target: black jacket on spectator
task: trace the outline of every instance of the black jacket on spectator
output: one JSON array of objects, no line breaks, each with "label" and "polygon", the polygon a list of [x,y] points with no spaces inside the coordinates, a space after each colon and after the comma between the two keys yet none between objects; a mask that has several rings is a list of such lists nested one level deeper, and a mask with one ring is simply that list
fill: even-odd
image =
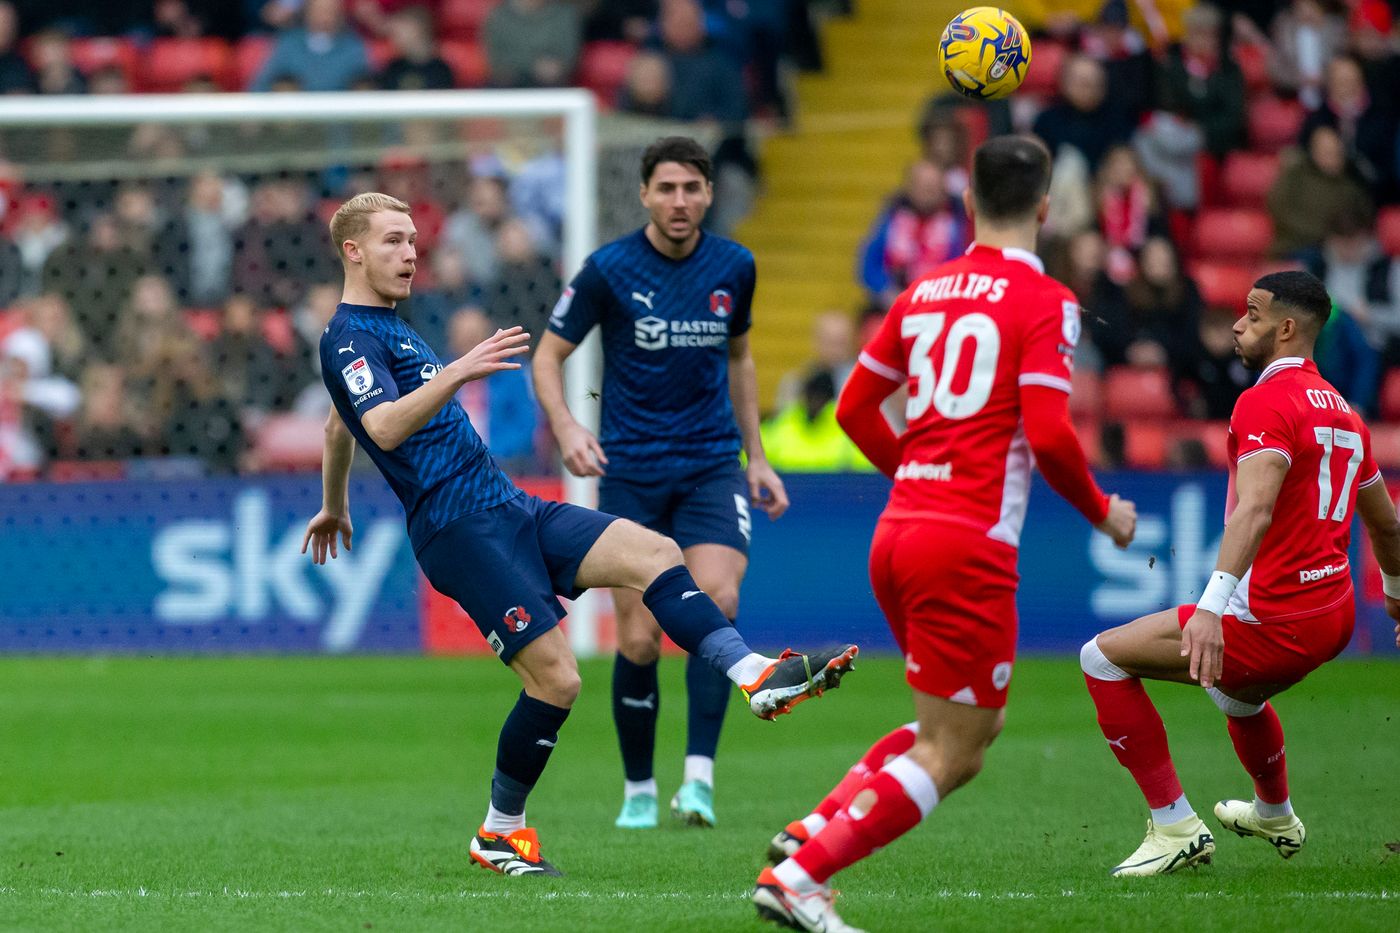
[{"label": "black jacket on spectator", "polygon": [[11,304],[19,297],[25,276],[21,255],[16,245],[7,239],[0,239],[0,308]]},{"label": "black jacket on spectator", "polygon": [[1105,152],[1114,145],[1127,141],[1134,126],[1110,95],[1094,112],[1080,111],[1066,102],[1056,103],[1041,113],[1034,122],[1033,130],[1045,143],[1052,154],[1057,153],[1061,145],[1069,145],[1079,150],[1085,157],[1092,172],[1097,168]]},{"label": "black jacket on spectator", "polygon": [[1239,67],[1229,58],[1222,60],[1213,72],[1203,79],[1190,75],[1179,51],[1174,50],[1158,74],[1159,105],[1162,109],[1185,116],[1201,125],[1205,135],[1207,150],[1216,157],[1242,146],[1245,141],[1245,82]]},{"label": "black jacket on spectator", "polygon": [[1397,126],[1395,116],[1374,104],[1358,117],[1353,128],[1353,135],[1348,136],[1347,128],[1325,102],[1321,108],[1309,115],[1298,138],[1304,146],[1315,126],[1324,125],[1337,129],[1346,143],[1348,153],[1375,200],[1381,203],[1389,203],[1396,200],[1395,149]]},{"label": "black jacket on spectator", "polygon": [[1121,302],[1103,304],[1093,310],[1095,320],[1091,328],[1094,343],[1102,354],[1105,367],[1127,363],[1127,349],[1136,342],[1145,341],[1160,344],[1166,352],[1171,368],[1176,371],[1189,367],[1198,342],[1197,337],[1202,301],[1194,282],[1183,278],[1174,293],[1140,282],[1132,282],[1124,290]]},{"label": "black jacket on spectator", "polygon": [[23,57],[13,51],[0,55],[0,94],[33,93],[37,88],[34,74]]},{"label": "black jacket on spectator", "polygon": [[666,53],[672,69],[672,117],[686,121],[712,119],[722,123],[739,123],[747,118],[747,102],[740,72],[733,60],[710,45],[698,51],[686,54]]},{"label": "black jacket on spectator", "polygon": [[422,90],[447,90],[455,88],[455,78],[449,66],[439,57],[435,57],[420,65],[403,58],[396,58],[388,63],[379,78],[380,87],[385,90],[409,91]]}]

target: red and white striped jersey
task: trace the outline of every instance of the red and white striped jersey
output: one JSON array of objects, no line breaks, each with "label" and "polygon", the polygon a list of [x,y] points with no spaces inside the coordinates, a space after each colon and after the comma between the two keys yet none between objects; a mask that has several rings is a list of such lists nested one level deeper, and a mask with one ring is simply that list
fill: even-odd
[{"label": "red and white striped jersey", "polygon": [[1028,384],[1070,392],[1074,350],[1081,332],[1080,309],[1071,290],[1044,274],[1039,257],[1020,249],[997,249],[975,244],[963,255],[915,282],[895,302],[879,330],[860,354],[860,364],[889,379],[908,382],[907,430],[900,438],[901,461],[885,514],[890,517],[934,518],[976,528],[996,540],[1018,547],[1027,505],[1033,456],[1024,434],[1019,389]]},{"label": "red and white striped jersey", "polygon": [[1237,503],[1236,479],[1238,463],[1269,452],[1283,457],[1290,463],[1261,546],[1228,605],[1227,612],[1247,621],[1280,620],[1322,612],[1345,599],[1352,589],[1348,551],[1357,490],[1383,479],[1372,454],[1369,430],[1344,399],[1319,373],[1314,362],[1294,356],[1275,360],[1262,373],[1257,383],[1240,396],[1232,413],[1228,441],[1230,479],[1226,520]]}]

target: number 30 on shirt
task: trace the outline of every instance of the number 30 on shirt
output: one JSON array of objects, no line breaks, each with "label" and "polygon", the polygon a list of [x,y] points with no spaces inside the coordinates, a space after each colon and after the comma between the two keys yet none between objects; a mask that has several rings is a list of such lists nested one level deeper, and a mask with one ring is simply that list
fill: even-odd
[{"label": "number 30 on shirt", "polygon": [[[932,352],[946,325],[947,312],[909,314],[901,321],[901,337],[913,339],[909,357],[909,376],[917,380],[917,390],[908,398],[905,417],[911,422],[923,416],[931,406],[943,417],[950,420],[966,419],[978,413],[986,404],[993,388],[1001,345],[1001,337],[995,321],[984,313],[971,313],[958,318],[948,330],[940,366],[935,369]],[[952,384],[964,351],[973,353],[971,372],[966,386],[961,392],[953,392]]]}]

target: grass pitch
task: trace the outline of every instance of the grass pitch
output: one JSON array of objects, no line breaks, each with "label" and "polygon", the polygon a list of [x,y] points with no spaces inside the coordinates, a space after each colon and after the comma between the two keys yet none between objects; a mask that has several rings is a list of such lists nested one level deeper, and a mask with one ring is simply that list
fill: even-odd
[{"label": "grass pitch", "polygon": [[[465,844],[483,816],[497,728],[518,688],[495,660],[344,658],[340,659],[0,659],[0,928],[48,930],[409,930],[615,931],[762,930],[746,898],[770,835],[817,800],[875,737],[909,717],[911,707],[898,661],[866,659],[841,690],[774,725],[753,720],[735,699],[721,749],[717,793],[720,827],[709,832],[669,825],[641,834],[613,830],[622,777],[610,721],[607,662],[584,664],[585,690],[529,810],[548,854],[569,877],[507,880],[471,866]],[[1105,872],[1140,842],[1146,808],[1100,737],[1075,663],[1027,659],[1018,666],[1007,727],[979,778],[898,843],[838,877],[845,919],[874,931],[965,930],[1394,930],[1400,927],[1400,741],[1400,664],[1334,663],[1276,702],[1285,726],[1295,801],[1310,830],[1308,849],[1286,864],[1262,841],[1219,834],[1216,864],[1177,877],[1118,880]],[[1217,797],[1246,795],[1250,788],[1230,749],[1222,717],[1198,690],[1154,686],[1189,796],[1204,815]],[[678,785],[684,738],[682,663],[665,662],[658,774],[664,802]]]}]

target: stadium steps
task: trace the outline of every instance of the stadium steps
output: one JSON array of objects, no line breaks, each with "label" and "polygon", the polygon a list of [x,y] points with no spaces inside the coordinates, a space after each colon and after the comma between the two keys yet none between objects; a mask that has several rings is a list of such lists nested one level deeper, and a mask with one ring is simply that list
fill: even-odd
[{"label": "stadium steps", "polygon": [[798,78],[794,129],[767,139],[761,153],[765,182],[763,195],[735,235],[754,251],[759,269],[753,349],[757,362],[761,405],[770,406],[782,374],[805,363],[810,350],[810,321],[815,314],[832,307],[857,312],[864,298],[855,277],[857,249],[883,204],[899,184],[904,167],[918,153],[914,127],[924,101],[938,88],[935,43],[948,19],[961,8],[955,3],[920,0],[859,0],[854,17],[827,22],[822,34],[828,63],[825,73]]}]

